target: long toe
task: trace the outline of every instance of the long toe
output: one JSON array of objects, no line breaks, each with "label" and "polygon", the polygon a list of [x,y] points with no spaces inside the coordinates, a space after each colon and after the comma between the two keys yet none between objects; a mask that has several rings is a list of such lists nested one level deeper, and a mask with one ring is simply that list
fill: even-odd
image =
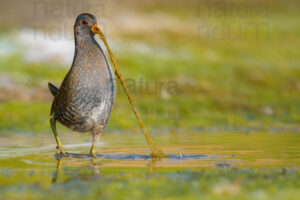
[{"label": "long toe", "polygon": [[95,151],[91,151],[90,154],[92,157],[96,157],[97,155]]},{"label": "long toe", "polygon": [[56,152],[60,155],[62,155],[66,154],[65,151],[61,150],[63,149],[58,149],[58,152]]}]

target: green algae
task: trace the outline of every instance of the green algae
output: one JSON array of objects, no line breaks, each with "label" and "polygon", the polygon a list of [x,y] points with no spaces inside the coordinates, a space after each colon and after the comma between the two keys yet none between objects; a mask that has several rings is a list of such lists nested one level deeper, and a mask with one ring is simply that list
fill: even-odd
[{"label": "green algae", "polygon": [[[63,157],[59,166],[55,155],[55,142],[50,130],[49,113],[52,98],[47,89],[47,82],[51,81],[58,86],[71,65],[50,63],[34,63],[26,61],[22,52],[11,55],[0,56],[0,76],[9,77],[16,87],[12,89],[1,86],[0,105],[0,199],[198,199],[298,199],[300,195],[299,155],[300,89],[299,13],[296,8],[298,3],[267,2],[269,17],[208,17],[205,5],[198,10],[194,2],[149,2],[139,6],[142,21],[144,16],[156,19],[154,13],[163,13],[167,20],[175,21],[173,28],[146,32],[133,31],[127,32],[121,29],[110,40],[121,38],[113,49],[124,76],[135,81],[138,88],[141,79],[149,85],[148,91],[144,82],[143,90],[130,91],[136,100],[136,105],[147,127],[158,143],[168,155],[173,155],[171,159],[149,160],[149,152],[128,104],[125,94],[118,90],[115,106],[104,135],[100,140],[99,149],[99,158],[93,160],[87,157]],[[260,38],[256,38],[255,32],[249,32],[249,37],[241,39],[208,40],[205,36],[197,34],[197,28],[204,24],[209,24],[213,27],[228,23],[235,28],[242,24],[257,23],[262,22],[268,24],[270,29],[267,36],[263,29],[258,32]],[[63,143],[69,153],[87,154],[91,143],[91,134],[79,135],[59,125]],[[175,94],[168,93],[165,85],[159,92],[155,92],[155,82],[176,81],[179,91]],[[10,27],[0,31],[1,38],[10,33]],[[174,159],[175,154],[177,158],[196,155],[196,159]],[[36,96],[32,99],[19,98],[28,94]],[[238,34],[236,29],[231,33]]]},{"label": "green algae", "polygon": [[[179,199],[183,198],[192,199],[207,198],[216,199],[222,197],[226,199],[284,199],[288,198],[295,199],[299,193],[299,171],[300,161],[298,156],[300,152],[299,145],[300,138],[298,134],[287,133],[273,134],[260,132],[247,135],[240,133],[199,133],[186,131],[183,136],[172,133],[168,133],[157,138],[166,155],[182,153],[182,159],[166,158],[158,160],[153,160],[149,157],[142,159],[136,155],[149,155],[150,152],[144,144],[142,135],[124,134],[120,135],[110,134],[105,135],[100,141],[98,158],[89,158],[63,157],[57,160],[54,155],[55,151],[55,142],[51,135],[37,138],[21,138],[22,142],[15,142],[18,137],[1,138],[0,175],[0,192],[2,197],[8,199],[48,199],[59,198],[87,199],[102,198],[125,199],[131,198],[146,199],[159,199],[166,198]],[[80,145],[91,135],[76,135],[70,139],[70,134],[63,134],[61,139],[67,141],[65,147],[67,152],[86,154],[89,150],[89,144]],[[201,155],[203,157],[183,159],[188,155]],[[126,159],[121,159],[120,155],[127,155]]]}]

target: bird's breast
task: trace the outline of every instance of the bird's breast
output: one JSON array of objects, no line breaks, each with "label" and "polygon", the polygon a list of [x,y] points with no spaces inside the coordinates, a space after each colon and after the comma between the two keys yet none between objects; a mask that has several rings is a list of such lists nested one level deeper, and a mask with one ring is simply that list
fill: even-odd
[{"label": "bird's breast", "polygon": [[113,74],[111,69],[101,49],[90,48],[92,49],[86,53],[78,52],[74,59],[72,67],[62,84],[56,97],[60,114],[60,122],[74,130],[83,132],[88,131],[97,125],[105,126],[106,123],[110,115],[114,101],[115,91],[115,86]]}]

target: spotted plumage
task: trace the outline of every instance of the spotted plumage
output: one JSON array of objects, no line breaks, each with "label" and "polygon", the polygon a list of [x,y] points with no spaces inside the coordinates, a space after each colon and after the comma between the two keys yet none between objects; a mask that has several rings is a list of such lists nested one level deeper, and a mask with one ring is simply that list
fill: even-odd
[{"label": "spotted plumage", "polygon": [[[92,26],[96,26],[96,18],[90,14],[86,13],[78,16],[74,25],[75,45],[75,53],[71,69],[69,71],[63,81],[59,89],[49,83],[49,88],[54,97],[51,110],[51,115],[55,125],[56,120],[65,126],[77,132],[92,132],[93,136],[93,148],[96,144],[98,135],[102,133],[110,115],[114,101],[115,91],[115,85],[112,70],[101,48],[94,38],[95,35],[91,29]],[[92,148],[91,153],[94,153]]]}]

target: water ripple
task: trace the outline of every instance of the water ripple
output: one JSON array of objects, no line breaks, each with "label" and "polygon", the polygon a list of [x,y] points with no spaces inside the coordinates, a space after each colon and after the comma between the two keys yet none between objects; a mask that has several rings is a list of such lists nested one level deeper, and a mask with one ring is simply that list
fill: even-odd
[{"label": "water ripple", "polygon": [[[150,160],[154,158],[149,154],[97,154],[96,158],[102,159],[117,160]],[[216,159],[222,157],[226,157],[223,155],[213,155],[193,154],[168,154],[166,155],[170,158],[166,158],[164,159],[181,160],[193,160],[212,159]],[[82,154],[70,153],[66,153],[68,154],[61,155],[55,154],[55,157],[58,158],[94,158],[89,154]]]}]

